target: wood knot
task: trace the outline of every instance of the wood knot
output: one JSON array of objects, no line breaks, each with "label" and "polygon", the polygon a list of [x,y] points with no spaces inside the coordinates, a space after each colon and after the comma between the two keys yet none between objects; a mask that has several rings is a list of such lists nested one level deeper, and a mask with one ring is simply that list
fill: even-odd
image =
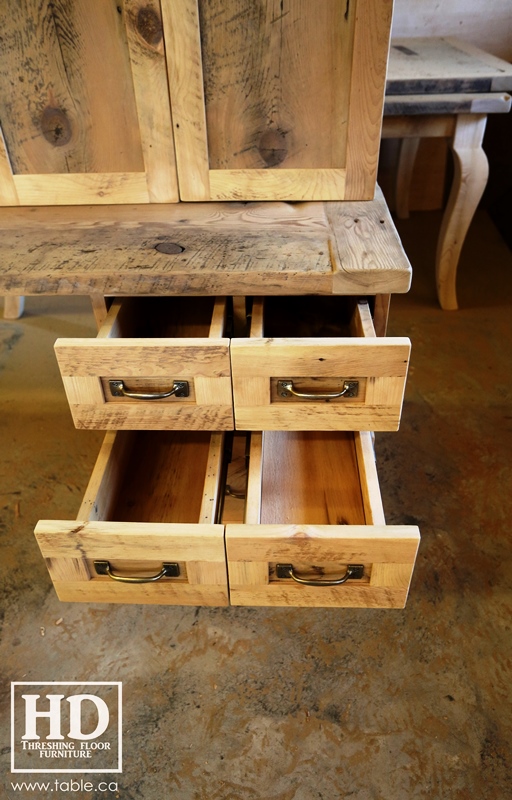
[{"label": "wood knot", "polygon": [[146,6],[138,10],[136,25],[138,31],[142,38],[150,45],[154,47],[158,46],[162,40],[163,36],[162,22],[156,11],[151,6]]},{"label": "wood knot", "polygon": [[52,107],[48,107],[43,110],[41,117],[41,128],[44,136],[47,141],[54,146],[59,147],[66,145],[71,140],[72,132],[71,124],[64,110]]},{"label": "wood knot", "polygon": [[262,158],[268,167],[273,167],[278,165],[284,161],[288,154],[288,149],[286,141],[287,132],[281,129],[267,130],[261,137],[258,147],[259,152]]}]

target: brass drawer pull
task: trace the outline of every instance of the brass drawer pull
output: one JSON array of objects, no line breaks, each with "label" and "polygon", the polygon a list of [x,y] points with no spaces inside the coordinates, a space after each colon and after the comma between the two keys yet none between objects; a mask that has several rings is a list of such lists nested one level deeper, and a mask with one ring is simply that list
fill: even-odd
[{"label": "brass drawer pull", "polygon": [[180,573],[180,569],[178,563],[163,563],[162,568],[158,574],[147,577],[125,576],[117,575],[112,572],[109,561],[99,561],[94,561],[94,566],[98,575],[106,575],[113,580],[125,583],[134,583],[138,584],[155,582],[164,577],[179,577]]},{"label": "brass drawer pull", "polygon": [[292,564],[276,564],[276,574],[278,578],[291,578],[298,583],[304,585],[317,587],[330,586],[335,586],[343,584],[350,579],[359,579],[363,577],[364,571],[364,565],[348,565],[346,573],[340,579],[326,580],[313,580],[301,578],[295,573]]},{"label": "brass drawer pull", "polygon": [[343,388],[340,392],[324,393],[320,392],[316,393],[312,392],[308,393],[297,392],[293,386],[293,381],[289,379],[280,379],[278,382],[279,395],[284,398],[292,396],[302,399],[313,400],[326,400],[335,399],[341,397],[348,397],[352,398],[357,396],[359,383],[356,381],[344,381]]},{"label": "brass drawer pull", "polygon": [[126,397],[139,400],[160,400],[174,395],[177,397],[189,397],[189,385],[187,381],[174,381],[172,389],[166,392],[142,393],[129,391],[122,380],[109,380],[109,385],[112,396],[117,397]]}]

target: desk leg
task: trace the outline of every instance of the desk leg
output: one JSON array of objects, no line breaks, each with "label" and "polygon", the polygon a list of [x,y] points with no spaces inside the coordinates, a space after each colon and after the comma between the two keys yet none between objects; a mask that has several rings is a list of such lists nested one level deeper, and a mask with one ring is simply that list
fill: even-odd
[{"label": "desk leg", "polygon": [[419,145],[420,141],[420,137],[408,137],[401,140],[396,174],[395,197],[396,212],[399,219],[405,219],[409,218],[409,197],[413,171]]},{"label": "desk leg", "polygon": [[452,145],[454,160],[454,179],[447,207],[444,215],[438,242],[436,258],[436,282],[439,302],[443,310],[454,310],[458,308],[456,293],[456,276],[459,257],[466,234],[487,182],[489,168],[487,158],[481,146],[487,119],[487,115],[458,115]]},{"label": "desk leg", "polygon": [[17,319],[21,317],[23,313],[25,300],[24,296],[13,296],[9,295],[4,297],[4,319]]}]

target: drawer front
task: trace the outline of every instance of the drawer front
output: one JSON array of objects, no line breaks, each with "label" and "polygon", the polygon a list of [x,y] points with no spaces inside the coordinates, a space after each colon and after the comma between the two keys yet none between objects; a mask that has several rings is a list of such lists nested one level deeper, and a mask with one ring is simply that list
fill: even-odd
[{"label": "drawer front", "polygon": [[[228,338],[160,339],[60,339],[56,341],[55,350],[75,427],[88,429],[227,430],[233,429],[233,417],[229,342]],[[111,394],[121,380],[126,393],[154,395],[151,400]],[[186,396],[178,389],[176,393],[162,398],[182,382],[186,382]]]},{"label": "drawer front", "polygon": [[[224,606],[229,605],[224,544],[224,526],[213,524],[187,524],[56,521],[39,521],[34,532],[60,600],[70,602],[89,602]],[[164,564],[172,577],[161,575]],[[135,582],[129,578],[136,578],[146,582]]]},{"label": "drawer front", "polygon": [[387,339],[355,337],[309,338],[256,338],[232,340],[231,351],[235,420],[236,428],[242,430],[372,430],[383,431],[396,430],[399,425],[410,353],[410,341],[406,338],[391,338]]},{"label": "drawer front", "polygon": [[[406,601],[419,542],[419,532],[415,526],[301,525],[226,525],[226,545],[231,605],[256,606],[287,606],[393,608],[403,608]],[[315,582],[313,586],[298,582],[303,580]],[[343,583],[328,585],[344,579]]]}]

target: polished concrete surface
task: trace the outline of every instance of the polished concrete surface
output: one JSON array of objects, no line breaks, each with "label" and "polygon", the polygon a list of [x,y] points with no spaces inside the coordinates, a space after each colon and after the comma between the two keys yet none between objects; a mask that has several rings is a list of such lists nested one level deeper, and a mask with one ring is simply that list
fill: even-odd
[{"label": "polished concrete surface", "polygon": [[[103,434],[74,430],[51,348],[56,337],[94,335],[95,327],[86,298],[28,298],[24,318],[15,322],[0,321],[1,549],[0,564],[3,625],[0,655],[1,683],[0,798],[51,797],[201,800],[419,800],[504,800],[512,796],[511,636],[512,388],[512,256],[484,213],[479,213],[467,239],[459,272],[459,312],[441,312],[436,303],[432,265],[439,214],[421,212],[399,226],[415,271],[411,293],[393,298],[389,334],[410,336],[413,344],[411,366],[400,432],[376,435],[378,464],[387,522],[419,524],[423,538],[406,610],[199,608],[62,604],[57,599],[32,533],[38,518],[74,518]],[[16,790],[11,781],[28,777],[10,774],[9,681],[123,681],[124,761],[116,792]]]}]

